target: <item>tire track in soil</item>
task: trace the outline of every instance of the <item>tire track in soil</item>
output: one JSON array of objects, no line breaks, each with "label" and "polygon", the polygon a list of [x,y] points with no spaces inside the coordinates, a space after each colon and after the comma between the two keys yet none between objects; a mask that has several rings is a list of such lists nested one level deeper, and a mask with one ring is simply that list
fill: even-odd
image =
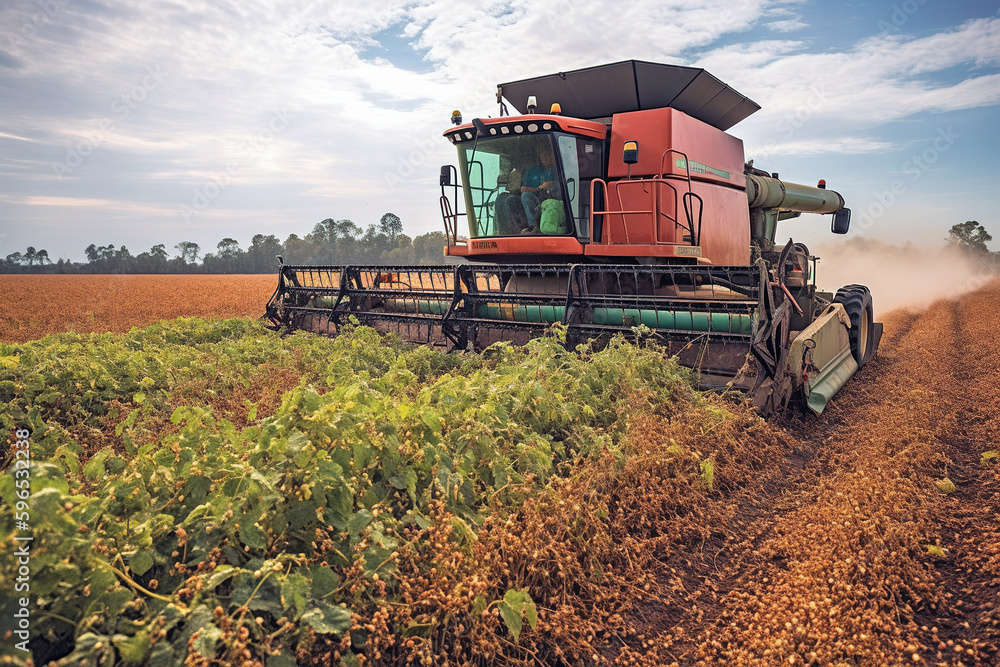
[{"label": "tire track in soil", "polygon": [[934,620],[945,624],[945,636],[937,648],[945,657],[956,642],[963,641],[983,646],[971,657],[991,665],[1000,664],[1000,518],[1000,469],[983,466],[983,452],[1000,447],[1000,351],[993,341],[1000,319],[997,305],[1000,301],[1000,283],[994,283],[952,304],[955,327],[950,386],[951,411],[941,423],[939,437],[946,446],[947,466],[943,472],[956,486],[956,491],[942,502],[940,517],[942,541],[951,555],[940,564],[937,571],[946,585],[944,613]]},{"label": "tire track in soil", "polygon": [[[879,356],[857,375],[820,419],[796,415],[774,425],[794,442],[794,451],[775,467],[785,475],[784,486],[762,485],[730,498],[738,518],[711,547],[714,556],[674,558],[667,578],[701,586],[690,609],[645,621],[658,646],[642,660],[620,660],[625,664],[826,665],[1000,665],[1000,535],[997,525],[1000,508],[1000,466],[980,467],[981,452],[997,448],[1000,434],[1000,352],[991,339],[1000,326],[1000,282],[953,301],[938,301],[922,312],[896,311],[887,315]],[[949,474],[958,491],[946,496],[935,483]],[[943,548],[946,557],[934,556],[927,547]]]}]

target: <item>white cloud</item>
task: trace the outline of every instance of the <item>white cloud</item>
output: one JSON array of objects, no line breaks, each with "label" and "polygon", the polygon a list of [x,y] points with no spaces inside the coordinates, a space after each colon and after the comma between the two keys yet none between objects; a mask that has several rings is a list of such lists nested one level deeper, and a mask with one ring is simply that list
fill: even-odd
[{"label": "white cloud", "polygon": [[[867,38],[846,50],[811,54],[808,41],[785,39],[754,41],[761,26],[783,33],[803,27],[803,2],[710,0],[693,5],[679,0],[627,0],[614,4],[569,0],[494,0],[477,10],[462,0],[380,0],[374,4],[308,0],[182,0],[154,4],[125,0],[102,4],[57,0],[29,38],[19,32],[40,8],[33,0],[13,0],[0,9],[0,68],[0,160],[15,192],[34,198],[69,198],[93,208],[124,199],[168,214],[191,199],[194,191],[235,163],[240,170],[199,219],[199,224],[248,214],[246,209],[267,198],[274,208],[253,211],[253,219],[275,221],[268,233],[294,228],[303,234],[320,217],[353,217],[361,224],[376,220],[387,209],[395,210],[413,232],[436,230],[436,165],[453,160],[453,148],[441,138],[451,109],[460,108],[466,117],[498,113],[492,96],[497,82],[633,58],[704,67],[764,107],[735,131],[751,145],[800,154],[829,150],[848,154],[891,151],[895,143],[879,134],[881,127],[922,112],[964,109],[1000,103],[1000,18],[980,19],[921,37],[886,35]],[[94,144],[78,166],[59,182],[52,167],[89,142]],[[175,232],[162,226],[149,234],[167,242]],[[289,119],[279,131],[269,127],[277,113]],[[23,203],[1,214],[11,220],[29,205]],[[150,68],[163,74],[154,86],[148,85]],[[719,49],[719,39],[744,41]]]},{"label": "white cloud", "polygon": [[[701,61],[725,80],[740,83],[735,87],[761,104],[762,110],[740,125],[740,131],[756,146],[769,146],[768,152],[879,152],[901,147],[883,139],[857,138],[861,134],[923,112],[938,112],[994,105],[1000,102],[1000,74],[982,71],[985,66],[1000,64],[1000,19],[979,19],[928,37],[908,39],[885,35],[864,40],[847,52],[807,53],[805,44],[797,42],[761,42],[730,47],[707,54]],[[956,75],[955,68],[969,68],[966,76]]]},{"label": "white cloud", "polygon": [[773,19],[765,23],[766,27],[776,32],[791,32],[806,28],[809,26],[803,19],[802,15],[787,7],[775,7],[765,14],[767,19]]}]

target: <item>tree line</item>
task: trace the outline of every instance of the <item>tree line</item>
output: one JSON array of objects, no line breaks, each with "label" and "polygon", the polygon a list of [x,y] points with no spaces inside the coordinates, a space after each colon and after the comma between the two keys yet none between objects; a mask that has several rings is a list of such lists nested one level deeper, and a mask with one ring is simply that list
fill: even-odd
[{"label": "tree line", "polygon": [[[14,252],[0,262],[0,273],[270,273],[276,271],[276,255],[282,255],[287,264],[363,264],[412,265],[440,263],[446,238],[442,232],[433,232],[411,238],[404,233],[400,217],[387,212],[377,225],[371,224],[365,230],[350,220],[328,218],[316,224],[311,232],[302,237],[292,233],[283,243],[273,235],[255,234],[248,248],[242,249],[235,239],[226,237],[217,244],[214,252],[202,254],[200,244],[184,240],[173,247],[178,253],[171,258],[164,244],[156,244],[147,251],[134,255],[125,247],[89,245],[85,250],[87,263],[67,262],[61,259],[53,264],[46,250],[29,246],[24,253]],[[987,247],[993,236],[976,220],[952,225],[947,238],[948,244],[961,250],[992,270],[1000,270],[1000,252],[991,252]]]},{"label": "tree line", "polygon": [[221,239],[213,252],[203,253],[199,243],[184,240],[172,247],[177,252],[173,257],[164,244],[156,244],[147,251],[134,255],[124,246],[90,244],[85,250],[86,262],[52,261],[46,250],[29,246],[25,251],[8,254],[0,263],[0,273],[271,273],[277,270],[276,255],[282,255],[286,264],[375,264],[398,265],[439,264],[446,238],[443,232],[426,233],[412,238],[404,233],[400,217],[387,212],[377,225],[371,223],[366,230],[350,220],[336,220],[328,218],[316,224],[311,232],[302,237],[292,233],[283,243],[274,235],[256,234],[246,249],[241,248],[239,242],[229,237]]}]

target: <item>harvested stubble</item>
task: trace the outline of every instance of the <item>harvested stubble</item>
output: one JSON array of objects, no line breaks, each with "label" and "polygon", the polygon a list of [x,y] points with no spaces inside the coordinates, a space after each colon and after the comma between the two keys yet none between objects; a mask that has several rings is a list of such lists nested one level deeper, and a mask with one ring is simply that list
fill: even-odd
[{"label": "harvested stubble", "polygon": [[22,342],[65,331],[81,333],[124,332],[162,320],[185,316],[208,318],[260,317],[277,283],[275,274],[253,275],[0,275],[0,313],[0,342]]}]

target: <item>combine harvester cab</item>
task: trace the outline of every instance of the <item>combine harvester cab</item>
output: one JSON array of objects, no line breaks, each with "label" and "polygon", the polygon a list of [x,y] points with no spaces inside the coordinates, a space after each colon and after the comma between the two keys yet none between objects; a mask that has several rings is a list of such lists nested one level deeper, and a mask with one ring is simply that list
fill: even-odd
[{"label": "combine harvester cab", "polygon": [[[815,187],[786,182],[745,162],[742,141],[725,131],[760,107],[701,69],[634,61],[617,63],[499,85],[500,116],[463,122],[457,110],[445,137],[458,148],[458,166],[442,166],[440,206],[447,238],[444,254],[454,263],[437,266],[280,266],[278,288],[268,305],[267,316],[275,326],[334,335],[352,319],[413,342],[480,349],[501,340],[522,344],[558,323],[565,326],[568,344],[645,332],[697,373],[703,388],[733,387],[747,391],[764,414],[772,414],[798,398],[817,414],[856,371],[876,354],[882,325],[874,322],[868,288],[851,284],[834,293],[819,291],[814,280],[816,259],[802,243],[775,244],[777,223],[804,213],[832,214],[832,232],[846,234],[851,217],[842,197],[821,182]],[[527,100],[523,113],[509,114],[506,100]]]}]

